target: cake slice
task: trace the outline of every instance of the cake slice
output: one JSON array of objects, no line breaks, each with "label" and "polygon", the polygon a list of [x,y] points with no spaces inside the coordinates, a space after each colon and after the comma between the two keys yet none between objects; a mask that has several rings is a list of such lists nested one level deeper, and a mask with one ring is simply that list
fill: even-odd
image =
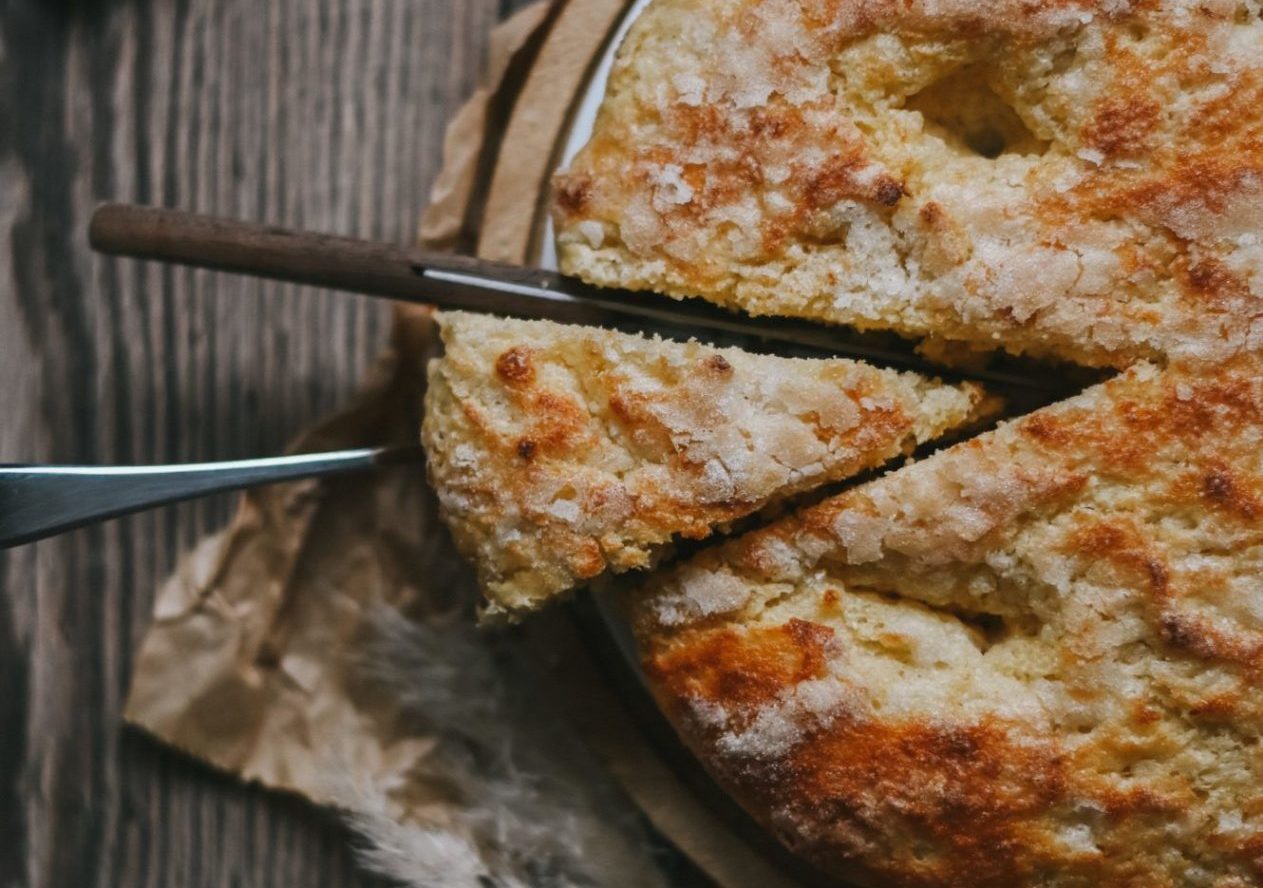
[{"label": "cake slice", "polygon": [[561,268],[595,283],[705,299],[755,314],[788,315],[1104,366],[1123,367],[1140,358],[1217,361],[1260,344],[1263,286],[1263,22],[1256,0],[1165,2],[979,0],[803,2],[776,0],[654,0],[639,17],[620,50],[590,142],[557,178],[555,219]]},{"label": "cake slice", "polygon": [[429,475],[458,548],[476,565],[489,616],[518,615],[605,572],[649,567],[674,538],[702,539],[718,527],[782,499],[881,464],[976,418],[986,399],[978,386],[948,385],[912,374],[881,370],[854,361],[789,359],[540,321],[507,320],[481,315],[449,313],[439,316],[446,354],[430,364],[423,432]]},{"label": "cake slice", "polygon": [[651,684],[664,710],[716,777],[785,843],[830,873],[864,885],[969,886],[1243,886],[1263,884],[1263,693],[1263,358],[1252,355],[1200,373],[1138,365],[1122,376],[700,555],[653,580],[632,599],[633,624]]}]

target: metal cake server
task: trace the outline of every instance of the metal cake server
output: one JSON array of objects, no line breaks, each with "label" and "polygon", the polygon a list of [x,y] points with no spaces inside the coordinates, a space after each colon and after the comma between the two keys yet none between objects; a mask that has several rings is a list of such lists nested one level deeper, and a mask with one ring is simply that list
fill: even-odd
[{"label": "metal cake server", "polygon": [[394,448],[374,448],[236,461],[160,466],[78,466],[0,465],[0,549],[17,546],[106,519],[214,493],[230,491],[257,485],[317,477],[325,477],[408,463],[421,464],[420,445]]}]

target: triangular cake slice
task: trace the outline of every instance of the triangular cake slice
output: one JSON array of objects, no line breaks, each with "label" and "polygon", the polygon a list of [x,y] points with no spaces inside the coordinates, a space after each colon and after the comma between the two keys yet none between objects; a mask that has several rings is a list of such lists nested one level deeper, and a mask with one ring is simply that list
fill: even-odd
[{"label": "triangular cake slice", "polygon": [[1263,273],[1263,23],[1256,0],[1224,0],[1201,6],[1178,2],[978,0],[805,2],[774,0],[654,0],[639,17],[620,50],[590,142],[557,178],[556,220],[561,267],[592,282],[706,299],[756,314],[789,315],[1119,368],[1141,358],[1218,360],[1259,344]]},{"label": "triangular cake slice", "polygon": [[446,354],[430,364],[423,433],[430,478],[459,549],[476,564],[489,615],[517,615],[605,572],[649,567],[672,538],[704,538],[715,528],[784,498],[882,464],[975,418],[984,402],[982,390],[970,384],[955,386],[845,360],[790,359],[540,321],[508,320],[450,312],[439,317]]},{"label": "triangular cake slice", "polygon": [[1181,885],[1244,886],[1263,882],[1263,693],[1263,359],[1252,355],[1201,374],[1142,365],[1069,401],[1039,411],[698,556],[655,579],[632,600],[633,622],[651,685],[676,727],[723,784],[786,843],[828,871],[866,885],[973,886]]}]

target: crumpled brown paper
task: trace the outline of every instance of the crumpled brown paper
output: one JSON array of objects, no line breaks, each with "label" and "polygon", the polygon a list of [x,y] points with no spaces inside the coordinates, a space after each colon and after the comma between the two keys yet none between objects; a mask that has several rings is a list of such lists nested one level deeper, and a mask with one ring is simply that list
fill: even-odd
[{"label": "crumpled brown paper", "polygon": [[542,0],[524,8],[495,28],[490,36],[487,72],[483,83],[459,110],[448,126],[445,138],[443,166],[432,187],[429,203],[421,220],[420,239],[434,249],[469,249],[473,244],[461,243],[463,236],[472,236],[467,218],[481,159],[489,113],[515,55],[524,49],[544,23],[549,12],[549,2]]},{"label": "crumpled brown paper", "polygon": [[[434,591],[459,588],[451,554],[435,552],[440,535],[419,462],[364,475],[264,487],[247,493],[232,524],[188,554],[157,595],[154,623],[137,657],[125,718],[175,746],[245,778],[331,802],[328,738],[355,738],[357,776],[385,784],[395,784],[427,754],[433,739],[406,734],[392,725],[388,705],[347,696],[345,658],[354,646],[366,608],[379,603],[416,616],[452,608]],[[432,322],[424,309],[400,310],[390,348],[371,373],[357,402],[299,438],[292,450],[313,451],[416,442],[424,362],[437,346]],[[427,570],[424,589],[417,581],[419,567]]]}]

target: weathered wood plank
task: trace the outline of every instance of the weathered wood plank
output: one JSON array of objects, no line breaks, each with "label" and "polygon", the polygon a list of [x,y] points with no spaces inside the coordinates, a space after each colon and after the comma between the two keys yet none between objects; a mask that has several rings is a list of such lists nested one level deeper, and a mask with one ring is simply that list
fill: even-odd
[{"label": "weathered wood plank", "polygon": [[[375,238],[409,240],[438,162],[444,122],[476,82],[489,26],[523,2],[512,0],[2,0],[0,9],[0,461],[157,462],[266,455],[349,395],[383,335],[386,311],[376,303],[276,284],[99,259],[86,250],[86,223],[94,204],[105,199],[155,203]],[[328,816],[298,801],[243,788],[118,725],[132,655],[148,621],[151,592],[185,546],[227,519],[226,496],[143,515],[0,555],[0,885],[48,886],[369,885],[373,880],[355,871],[343,830]]]}]

